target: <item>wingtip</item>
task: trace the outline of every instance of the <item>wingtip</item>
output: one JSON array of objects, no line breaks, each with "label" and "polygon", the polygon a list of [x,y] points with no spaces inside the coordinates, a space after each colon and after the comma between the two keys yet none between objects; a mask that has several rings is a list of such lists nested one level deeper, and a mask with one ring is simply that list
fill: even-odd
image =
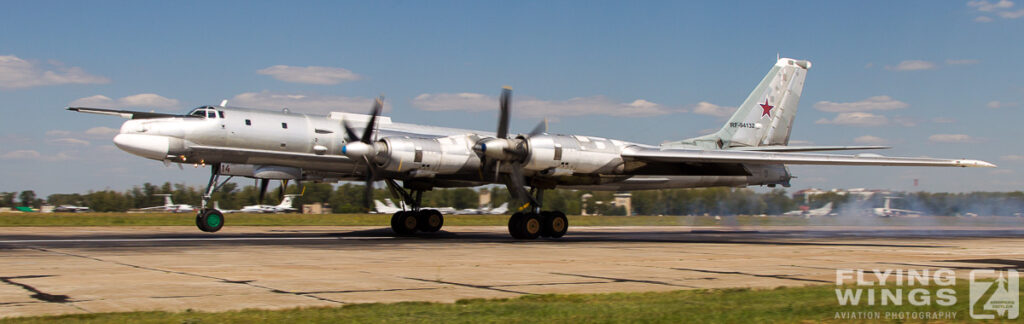
[{"label": "wingtip", "polygon": [[998,166],[989,162],[978,160],[957,160],[957,164],[964,167],[976,167],[995,168]]}]

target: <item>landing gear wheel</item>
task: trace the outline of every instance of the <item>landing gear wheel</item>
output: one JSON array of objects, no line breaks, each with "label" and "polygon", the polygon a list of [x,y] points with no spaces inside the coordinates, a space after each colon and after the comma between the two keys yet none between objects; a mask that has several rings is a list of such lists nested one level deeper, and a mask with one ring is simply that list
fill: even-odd
[{"label": "landing gear wheel", "polygon": [[421,210],[417,213],[418,229],[423,232],[437,232],[442,228],[444,221],[443,215],[437,210],[431,209]]},{"label": "landing gear wheel", "polygon": [[510,218],[508,224],[508,228],[510,235],[514,238],[519,239],[524,238],[520,236],[521,232],[520,228],[522,227],[522,220],[524,217],[524,213],[520,212],[515,212]]},{"label": "landing gear wheel", "polygon": [[540,236],[542,227],[542,221],[540,215],[532,213],[516,213],[509,219],[509,231],[512,237],[518,239],[535,239]]},{"label": "landing gear wheel", "polygon": [[419,223],[416,212],[408,211],[399,211],[392,216],[391,221],[391,226],[394,232],[398,235],[406,236],[415,234]]},{"label": "landing gear wheel", "polygon": [[196,220],[197,227],[204,232],[217,232],[224,226],[224,218],[223,213],[215,209],[204,209],[197,215]]},{"label": "landing gear wheel", "polygon": [[535,239],[540,236],[542,228],[542,221],[540,215],[533,213],[528,213],[523,216],[521,231],[522,238],[527,239]]},{"label": "landing gear wheel", "polygon": [[557,211],[550,211],[548,212],[542,212],[543,227],[541,235],[544,237],[559,238],[565,235],[569,226],[567,218],[564,213]]}]

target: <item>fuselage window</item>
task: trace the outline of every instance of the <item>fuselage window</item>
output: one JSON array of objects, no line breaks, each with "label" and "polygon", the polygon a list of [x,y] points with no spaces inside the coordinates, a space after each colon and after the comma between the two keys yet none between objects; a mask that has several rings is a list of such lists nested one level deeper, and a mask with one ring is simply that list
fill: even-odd
[{"label": "fuselage window", "polygon": [[218,111],[219,118],[223,119],[224,117],[224,112],[222,111]]},{"label": "fuselage window", "polygon": [[281,125],[283,129],[287,129],[288,128],[287,123],[281,123]]},{"label": "fuselage window", "polygon": [[195,116],[204,117],[206,116],[206,111],[204,110],[196,110],[192,112],[191,115]]},{"label": "fuselage window", "polygon": [[250,126],[251,126],[251,121],[250,119],[246,119],[245,121],[245,125]]},{"label": "fuselage window", "polygon": [[207,116],[209,118],[215,118],[217,117],[216,112],[212,111],[208,111]]}]

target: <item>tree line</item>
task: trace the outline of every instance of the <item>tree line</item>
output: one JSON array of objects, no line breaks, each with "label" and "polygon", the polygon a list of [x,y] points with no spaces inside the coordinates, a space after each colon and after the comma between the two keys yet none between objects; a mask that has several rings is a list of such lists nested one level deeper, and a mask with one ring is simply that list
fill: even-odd
[{"label": "tree line", "polygon": [[[711,188],[647,190],[632,192],[632,214],[645,215],[774,215],[797,209],[802,205],[812,208],[817,208],[831,202],[837,211],[854,209],[865,210],[883,205],[885,196],[877,194],[864,201],[853,196],[830,192],[810,197],[806,200],[793,198],[783,189],[760,192],[744,188],[715,187]],[[0,207],[28,206],[38,208],[44,204],[85,206],[99,212],[116,212],[163,205],[163,197],[154,194],[170,194],[175,203],[198,205],[204,190],[200,188],[167,182],[161,185],[147,183],[124,191],[104,190],[85,193],[53,194],[42,200],[32,190],[0,193]],[[984,215],[1011,215],[1024,212],[1024,191],[1009,192],[933,193],[924,192],[893,193],[892,208],[917,210],[933,215],[955,215],[969,213]],[[308,183],[301,186],[293,184],[283,189],[270,189],[266,195],[263,204],[277,204],[281,194],[302,194],[295,198],[294,206],[312,203],[326,203],[334,213],[352,213],[365,212],[363,184],[346,183],[338,185],[317,183]],[[614,192],[558,189],[544,191],[544,209],[561,210],[571,215],[580,214],[585,207],[588,214],[626,215],[624,207],[611,205]],[[423,194],[423,206],[431,207],[478,208],[479,190],[488,190],[491,194],[491,205],[496,206],[509,201],[508,191],[502,187],[479,188],[434,189]],[[225,185],[211,197],[221,209],[239,209],[244,206],[257,204],[259,193],[255,185],[240,186],[232,182]],[[383,200],[391,197],[387,189],[376,189],[372,191],[373,199]],[[581,200],[585,194],[593,195],[585,205]],[[512,210],[517,203],[511,202]]]}]

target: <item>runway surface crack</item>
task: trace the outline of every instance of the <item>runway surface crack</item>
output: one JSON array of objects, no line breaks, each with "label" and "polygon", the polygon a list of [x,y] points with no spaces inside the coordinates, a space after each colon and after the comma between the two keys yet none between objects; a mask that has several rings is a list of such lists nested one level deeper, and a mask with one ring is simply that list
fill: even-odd
[{"label": "runway surface crack", "polygon": [[803,281],[809,282],[832,283],[831,281],[824,280],[793,277],[790,275],[774,275],[762,274],[750,273],[734,271],[721,271],[701,269],[685,268],[670,268],[675,270],[688,271],[717,274],[730,274],[751,276],[755,277],[764,278],[770,278],[786,280]]},{"label": "runway surface crack", "polygon": [[517,291],[498,288],[496,286],[476,285],[456,282],[452,282],[440,280],[436,280],[416,278],[406,277],[398,277],[405,279],[426,282],[442,284],[458,286],[472,288],[488,290],[525,295],[530,295],[531,293]]},{"label": "runway surface crack", "polygon": [[29,275],[27,276],[0,277],[0,281],[7,284],[20,287],[25,290],[33,293],[30,297],[37,300],[53,303],[66,303],[71,302],[69,296],[65,295],[57,295],[45,293],[30,285],[13,281],[15,279],[25,279],[40,278],[53,277],[49,275]]},{"label": "runway surface crack", "polygon": [[593,279],[599,279],[608,280],[611,282],[627,282],[642,283],[668,286],[688,288],[699,288],[694,286],[685,285],[653,280],[646,280],[623,278],[608,277],[588,275],[579,274],[563,273],[553,273],[555,272],[549,274],[572,276]]}]

